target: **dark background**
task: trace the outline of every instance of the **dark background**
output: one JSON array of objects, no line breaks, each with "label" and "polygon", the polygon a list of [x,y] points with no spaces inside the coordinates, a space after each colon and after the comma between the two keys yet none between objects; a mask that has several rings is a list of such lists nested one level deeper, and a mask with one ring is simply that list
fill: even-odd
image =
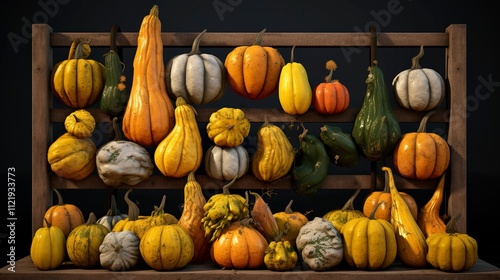
[{"label": "dark background", "polygon": [[[2,159],[5,177],[9,167],[15,167],[16,183],[16,205],[15,252],[18,259],[28,256],[31,236],[31,23],[48,23],[55,32],[109,32],[111,25],[117,23],[124,32],[137,32],[142,20],[154,4],[158,4],[163,32],[201,32],[204,28],[211,32],[258,32],[264,28],[271,32],[365,32],[371,24],[375,24],[379,32],[442,32],[451,24],[467,24],[467,90],[468,94],[467,121],[467,135],[468,233],[479,241],[479,258],[500,267],[500,259],[497,252],[500,248],[496,232],[493,228],[497,198],[499,179],[496,160],[499,156],[495,135],[499,116],[497,91],[500,81],[498,46],[493,41],[499,32],[498,15],[494,9],[481,1],[462,3],[455,1],[412,1],[408,0],[366,1],[304,1],[292,0],[270,1],[231,0],[201,1],[113,1],[42,0],[38,1],[12,1],[11,7],[2,9],[2,90],[3,137],[4,153]],[[369,49],[363,49],[358,53],[347,57],[338,49],[317,49],[297,48],[295,52],[296,61],[300,62],[307,68],[311,85],[319,83],[327,74],[323,64],[329,59],[334,59],[339,67],[334,75],[350,89],[353,107],[360,107],[366,88],[365,81],[369,59]],[[287,192],[280,192],[268,200],[273,211],[282,211],[290,198],[294,199],[295,210],[304,211],[312,210],[312,215],[323,215],[329,210],[341,208],[352,192],[337,190],[306,199]],[[410,67],[412,58],[419,50],[414,48],[394,51],[379,50],[379,60],[388,86],[396,74]],[[86,216],[93,210],[99,218],[107,209],[106,191],[64,191],[65,202],[78,205]],[[228,104],[235,107],[279,107],[276,96],[257,102],[249,102],[235,95],[228,88],[223,99],[211,105],[217,107]],[[136,190],[131,194],[146,215],[152,205],[159,205],[161,198],[155,190]],[[420,65],[444,73],[444,53],[427,48]],[[167,210],[179,218],[182,204],[182,192],[172,191],[167,194]],[[9,229],[5,226],[0,227],[1,260],[7,259],[7,237]],[[134,49],[124,49],[124,62],[128,68],[128,77],[132,77],[131,71]],[[188,48],[165,48],[165,61],[180,53],[189,52]],[[213,53],[223,60],[230,49],[206,49],[202,47],[202,52]],[[65,60],[67,49],[54,51],[54,61]],[[92,58],[100,61],[107,49],[94,49]],[[250,136],[245,144],[251,154],[255,147],[255,137]],[[122,192],[118,192],[118,205],[123,213],[127,209],[122,200]],[[290,48],[279,50],[288,63]],[[418,201],[421,206],[428,200],[426,195]],[[0,196],[6,201],[6,184]],[[359,210],[363,199],[357,198],[356,206]],[[366,171],[366,161],[361,167]],[[363,191],[359,197],[369,194]],[[5,217],[5,208],[0,217]]]}]

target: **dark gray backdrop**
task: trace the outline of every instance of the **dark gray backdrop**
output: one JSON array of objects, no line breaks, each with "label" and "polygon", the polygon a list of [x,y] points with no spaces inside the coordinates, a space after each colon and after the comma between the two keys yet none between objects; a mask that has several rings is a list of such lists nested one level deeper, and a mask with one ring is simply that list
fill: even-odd
[{"label": "dark gray backdrop", "polygon": [[[468,144],[468,224],[467,233],[476,238],[479,245],[479,257],[500,267],[500,261],[497,252],[500,248],[495,232],[492,228],[495,206],[499,180],[496,161],[499,157],[496,137],[496,121],[499,116],[497,91],[500,81],[498,46],[492,42],[499,32],[498,16],[491,7],[478,1],[471,3],[459,3],[455,1],[413,1],[409,0],[363,1],[307,1],[291,0],[269,1],[234,0],[182,1],[110,1],[42,0],[13,2],[11,7],[2,9],[2,71],[4,131],[4,148],[3,165],[5,177],[9,167],[15,167],[16,183],[16,203],[15,254],[18,259],[28,255],[31,238],[31,59],[31,23],[49,23],[56,32],[108,32],[112,24],[118,24],[123,32],[137,32],[143,17],[148,13],[153,4],[159,4],[163,32],[200,32],[205,28],[210,32],[258,32],[264,28],[271,32],[349,32],[366,31],[371,24],[375,24],[380,32],[442,32],[450,24],[467,24],[468,35],[467,74],[468,107],[467,112]],[[296,48],[296,61],[302,62],[308,71],[311,84],[318,84],[327,73],[323,67],[327,59],[335,59],[340,67],[335,74],[351,90],[352,106],[360,106],[366,88],[364,83],[369,56],[368,49],[348,57],[337,50],[320,50],[313,52]],[[288,193],[268,201],[274,212],[283,209],[290,198],[294,198],[297,210],[314,210],[313,214],[320,215],[331,209],[340,208],[352,193],[341,190],[313,198],[301,198]],[[66,202],[77,204],[87,217],[91,210],[99,216],[104,215],[107,208],[106,193],[88,190],[86,198],[66,190],[63,194]],[[387,85],[399,71],[409,68],[411,57],[417,53],[414,49],[379,53]],[[422,65],[443,72],[443,54],[430,51],[421,61]],[[133,198],[144,205],[160,204],[160,197],[154,191],[134,191]],[[179,217],[182,193],[178,192],[167,193],[167,210]],[[222,100],[216,104],[245,107],[249,103],[228,90]],[[0,227],[1,254],[3,259],[7,259],[8,224],[5,217],[1,219],[4,226]],[[223,60],[229,49],[202,49],[203,52],[213,53]],[[179,53],[187,52],[189,49],[165,49],[165,61]],[[134,50],[124,50],[124,60],[130,72]],[[276,106],[276,96],[267,100],[256,102],[250,106]],[[54,53],[54,61],[65,59],[66,50]],[[119,191],[118,202],[121,212],[127,212]],[[285,60],[289,61],[289,49],[280,49]],[[96,50],[93,58],[98,58],[107,50]],[[7,184],[1,194],[6,204]],[[362,199],[358,198],[355,203],[361,208]],[[7,215],[5,207],[0,217]],[[141,209],[146,214],[150,209]],[[365,191],[359,197],[367,196]]]}]

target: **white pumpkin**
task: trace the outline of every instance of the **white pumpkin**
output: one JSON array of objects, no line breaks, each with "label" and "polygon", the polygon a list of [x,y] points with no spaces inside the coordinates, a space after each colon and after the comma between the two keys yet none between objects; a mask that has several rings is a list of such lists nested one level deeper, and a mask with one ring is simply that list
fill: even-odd
[{"label": "white pumpkin", "polygon": [[207,175],[214,179],[228,181],[236,177],[239,178],[246,174],[249,168],[249,156],[247,151],[244,147],[240,145],[233,147],[224,147],[213,145],[205,152],[205,168]]},{"label": "white pumpkin", "polygon": [[140,254],[139,246],[140,242],[139,238],[130,230],[123,230],[125,231],[110,232],[106,235],[102,243],[99,248],[100,255],[99,255],[101,267],[113,271],[124,271],[129,269],[137,264]]},{"label": "white pumpkin", "polygon": [[187,103],[198,105],[213,102],[221,98],[224,93],[226,85],[226,70],[221,60],[216,56],[211,54],[201,53],[199,49],[199,43],[206,30],[205,30],[194,39],[191,52],[178,55],[169,60],[165,69],[166,74],[165,79],[168,92],[171,98],[183,97]]},{"label": "white pumpkin", "polygon": [[399,73],[393,80],[392,83],[393,92],[398,105],[403,108],[415,111],[429,111],[439,106],[443,100],[445,95],[445,85],[444,80],[439,73],[432,69],[426,68],[422,68],[419,63],[419,59],[424,55],[423,46],[421,46],[419,54],[412,59],[412,67]]},{"label": "white pumpkin", "polygon": [[[106,185],[114,187],[120,186],[121,184],[136,185],[150,178],[153,172],[154,166],[151,156],[147,150],[142,146],[134,142],[126,140],[113,140],[100,147],[96,155],[96,165],[99,176]],[[121,135],[119,134],[116,123],[117,119],[116,116],[113,120],[113,125],[115,129],[115,135]],[[121,137],[117,136],[114,139],[118,139]]]},{"label": "white pumpkin", "polygon": [[296,239],[296,245],[302,261],[311,269],[317,271],[321,271],[328,270],[340,264],[343,259],[343,242],[339,231],[327,220],[321,217],[315,217],[314,219],[308,222],[300,228],[299,233]]},{"label": "white pumpkin", "polygon": [[111,198],[111,203],[110,208],[105,215],[98,219],[96,223],[104,225],[110,231],[112,230],[115,224],[119,221],[128,217],[128,215],[126,214],[122,214],[119,210],[116,204],[116,200],[114,195],[112,195]]}]

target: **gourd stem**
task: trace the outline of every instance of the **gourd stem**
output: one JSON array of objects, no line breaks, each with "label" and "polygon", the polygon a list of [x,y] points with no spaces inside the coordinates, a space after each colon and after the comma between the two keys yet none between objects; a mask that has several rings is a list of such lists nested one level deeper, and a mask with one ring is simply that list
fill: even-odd
[{"label": "gourd stem", "polygon": [[64,204],[63,199],[60,193],[57,189],[53,189],[53,190],[56,194],[58,199],[58,204],[56,205],[62,205]]},{"label": "gourd stem", "polygon": [[190,171],[188,175],[187,181],[189,182],[193,182],[196,181],[195,175],[194,171]]},{"label": "gourd stem", "polygon": [[253,45],[261,45],[262,39],[262,35],[263,37],[264,32],[266,32],[266,28],[265,28],[260,32],[259,33],[256,38]]},{"label": "gourd stem", "polygon": [[375,27],[376,26],[372,25],[370,27],[370,61],[371,65],[376,65],[377,58],[376,56],[377,40],[377,36],[375,31]]},{"label": "gourd stem", "polygon": [[461,212],[459,212],[456,216],[452,217],[452,218],[446,225],[446,233],[457,233],[458,231],[456,227],[456,224],[458,220],[461,216]]},{"label": "gourd stem", "polygon": [[125,194],[124,199],[126,202],[128,206],[128,217],[129,221],[133,221],[137,220],[139,215],[140,211],[138,207],[134,202],[130,200],[128,196],[132,189],[129,189]]},{"label": "gourd stem", "polygon": [[150,16],[158,17],[159,11],[159,9],[158,5],[155,4],[155,6],[154,4],[150,11]]},{"label": "gourd stem", "polygon": [[112,124],[114,132],[114,141],[119,141],[124,139],[124,138],[120,129],[117,123],[118,121],[118,117],[114,117],[112,121]]},{"label": "gourd stem", "polygon": [[325,78],[325,82],[328,83],[332,81],[333,72],[335,71],[337,67],[336,63],[332,60],[328,60],[326,64],[326,69],[329,70],[329,75]]},{"label": "gourd stem", "polygon": [[436,114],[436,110],[431,110],[433,111],[429,111],[422,119],[419,125],[417,132],[420,133],[425,133],[426,131],[426,126],[428,118],[434,114],[435,112]]},{"label": "gourd stem", "polygon": [[88,219],[86,223],[86,225],[91,225],[96,223],[97,219],[94,213],[95,212],[90,212]]},{"label": "gourd stem", "polygon": [[361,189],[357,189],[357,190],[349,199],[342,208],[342,210],[355,210],[354,205],[353,203],[355,199],[359,193]]},{"label": "gourd stem", "polygon": [[117,24],[113,24],[111,29],[110,36],[110,51],[117,52],[116,43],[116,35],[118,30],[118,26]]},{"label": "gourd stem", "polygon": [[412,65],[410,70],[419,69],[421,69],[421,66],[419,64],[419,60],[424,54],[424,52],[423,45],[420,46],[420,50],[419,52],[416,56],[412,58]]},{"label": "gourd stem", "polygon": [[292,202],[293,204],[293,199],[291,200],[290,201],[286,207],[284,212],[287,214],[292,214],[293,212],[292,207],[291,209]]},{"label": "gourd stem", "polygon": [[290,64],[291,63],[295,62],[294,61],[294,53],[295,45],[294,45],[291,50]]},{"label": "gourd stem", "polygon": [[191,51],[190,52],[188,55],[200,54],[199,45],[201,39],[205,33],[206,33],[207,29],[205,29],[197,36],[193,42]]},{"label": "gourd stem", "polygon": [[384,201],[380,201],[375,207],[371,213],[370,214],[369,219],[375,219],[375,215],[380,205],[385,203]]},{"label": "gourd stem", "polygon": [[110,208],[107,213],[106,216],[116,216],[121,214],[118,208],[117,208],[115,196],[113,194],[111,197],[111,204]]},{"label": "gourd stem", "polygon": [[229,183],[224,186],[223,187],[223,194],[230,194],[229,189],[230,186],[233,185],[233,184],[236,180],[238,177],[239,176],[235,176]]},{"label": "gourd stem", "polygon": [[308,129],[306,129],[304,125],[302,124],[304,123],[301,123],[302,129],[303,127],[303,132],[298,136],[299,140],[299,141],[303,139],[307,134],[308,133]]},{"label": "gourd stem", "polygon": [[77,45],[80,43],[80,39],[79,38],[75,38],[72,42],[68,55],[68,60],[72,59],[73,58],[74,58],[75,53]]},{"label": "gourd stem", "polygon": [[163,211],[165,206],[166,200],[166,195],[163,195],[162,200],[159,207],[158,208],[159,211]]}]

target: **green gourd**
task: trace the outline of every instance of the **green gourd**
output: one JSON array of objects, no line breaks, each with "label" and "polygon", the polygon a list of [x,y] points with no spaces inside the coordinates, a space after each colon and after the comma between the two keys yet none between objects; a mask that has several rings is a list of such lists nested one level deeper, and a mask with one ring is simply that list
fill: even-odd
[{"label": "green gourd", "polygon": [[350,134],[343,132],[341,128],[337,126],[327,125],[323,125],[320,129],[320,139],[325,146],[327,152],[330,158],[331,162],[340,167],[348,167],[350,168],[355,166],[359,163],[360,155],[358,149],[354,140]]},{"label": "green gourd", "polygon": [[100,109],[106,114],[112,117],[119,116],[124,113],[129,96],[129,94],[124,83],[125,77],[123,74],[123,70],[122,63],[116,49],[116,34],[118,29],[118,25],[113,25],[112,28],[110,38],[110,51],[104,55],[105,57],[105,70],[106,80],[100,102]]},{"label": "green gourd", "polygon": [[295,158],[294,165],[290,171],[292,187],[295,192],[300,195],[310,195],[315,194],[320,187],[328,173],[330,160],[324,145],[319,138],[312,134],[309,134],[307,129],[304,128],[304,131],[299,136],[299,149]]},{"label": "green gourd", "polygon": [[361,108],[357,115],[353,125],[352,136],[366,158],[371,161],[379,161],[390,155],[401,137],[401,130],[398,122],[392,111],[388,98],[387,89],[385,85],[383,73],[381,69],[377,64],[377,60],[368,68],[369,74],[365,82],[367,85],[367,89],[363,103]]}]

